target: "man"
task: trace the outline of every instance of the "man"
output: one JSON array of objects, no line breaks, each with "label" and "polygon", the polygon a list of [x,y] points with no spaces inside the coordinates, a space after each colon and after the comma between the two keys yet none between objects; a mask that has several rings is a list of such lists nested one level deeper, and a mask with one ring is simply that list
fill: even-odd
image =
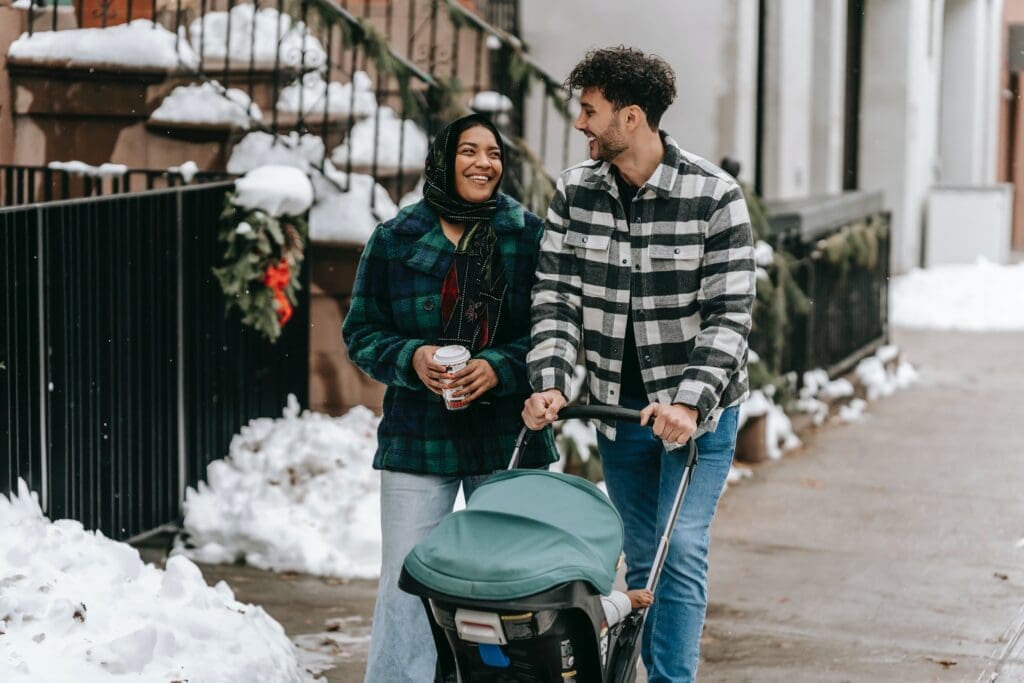
[{"label": "man", "polygon": [[650,682],[694,680],[706,607],[708,530],[733,457],[739,404],[747,397],[747,344],[755,286],[752,237],[743,195],[733,179],[705,160],[683,150],[657,126],[675,96],[675,74],[663,60],[626,47],[591,51],[566,79],[567,88],[581,91],[581,111],[574,127],[588,137],[591,160],[566,170],[559,179],[546,221],[532,303],[532,350],[527,358],[534,394],[524,403],[523,420],[533,430],[553,421],[565,403],[579,351],[585,356],[587,389],[591,402],[642,409],[642,425],[598,423],[598,442],[609,494],[624,519],[628,589],[643,588],[683,470],[687,440],[696,437],[699,456],[645,629],[642,651]]}]

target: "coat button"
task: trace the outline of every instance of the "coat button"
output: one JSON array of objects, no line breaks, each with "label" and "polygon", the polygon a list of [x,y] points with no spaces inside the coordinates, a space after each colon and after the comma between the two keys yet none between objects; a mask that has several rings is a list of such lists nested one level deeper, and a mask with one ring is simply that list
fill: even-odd
[{"label": "coat button", "polygon": [[674,251],[675,254],[679,254],[680,253],[680,249],[679,248],[675,248]]},{"label": "coat button", "polygon": [[581,243],[587,243],[588,239],[587,237],[583,237],[581,241],[583,242]]},{"label": "coat button", "polygon": [[424,304],[424,309],[428,311],[429,311],[433,310],[434,306],[434,304],[433,300],[427,300]]}]

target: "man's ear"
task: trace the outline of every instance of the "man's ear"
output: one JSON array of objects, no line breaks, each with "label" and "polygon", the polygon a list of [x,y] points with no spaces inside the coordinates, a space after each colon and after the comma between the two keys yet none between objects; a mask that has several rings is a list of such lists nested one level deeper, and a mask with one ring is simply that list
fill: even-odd
[{"label": "man's ear", "polygon": [[626,109],[626,117],[625,124],[628,131],[633,131],[642,126],[646,126],[646,116],[641,108],[637,105],[629,105]]}]

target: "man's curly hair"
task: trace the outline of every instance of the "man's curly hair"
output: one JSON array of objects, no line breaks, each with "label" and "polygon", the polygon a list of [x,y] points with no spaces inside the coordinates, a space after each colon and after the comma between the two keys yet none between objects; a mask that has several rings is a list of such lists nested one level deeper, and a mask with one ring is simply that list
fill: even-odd
[{"label": "man's curly hair", "polygon": [[656,131],[664,113],[676,97],[675,74],[666,61],[655,55],[647,55],[637,49],[621,46],[591,50],[569,75],[564,84],[569,91],[597,87],[617,110],[635,104],[645,112],[650,127]]}]

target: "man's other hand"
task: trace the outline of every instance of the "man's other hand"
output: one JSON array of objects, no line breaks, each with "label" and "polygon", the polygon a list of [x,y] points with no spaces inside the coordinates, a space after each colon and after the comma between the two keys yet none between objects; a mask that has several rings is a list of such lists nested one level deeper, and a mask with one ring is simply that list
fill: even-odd
[{"label": "man's other hand", "polygon": [[651,418],[654,417],[652,428],[655,435],[667,442],[682,444],[687,442],[697,429],[698,412],[692,408],[681,404],[664,404],[655,402],[650,404],[641,411],[641,425],[647,425]]},{"label": "man's other hand", "polygon": [[536,431],[553,422],[557,419],[559,411],[565,406],[567,402],[565,397],[559,389],[550,389],[546,391],[535,393],[525,400],[522,415],[524,424],[530,429]]}]

